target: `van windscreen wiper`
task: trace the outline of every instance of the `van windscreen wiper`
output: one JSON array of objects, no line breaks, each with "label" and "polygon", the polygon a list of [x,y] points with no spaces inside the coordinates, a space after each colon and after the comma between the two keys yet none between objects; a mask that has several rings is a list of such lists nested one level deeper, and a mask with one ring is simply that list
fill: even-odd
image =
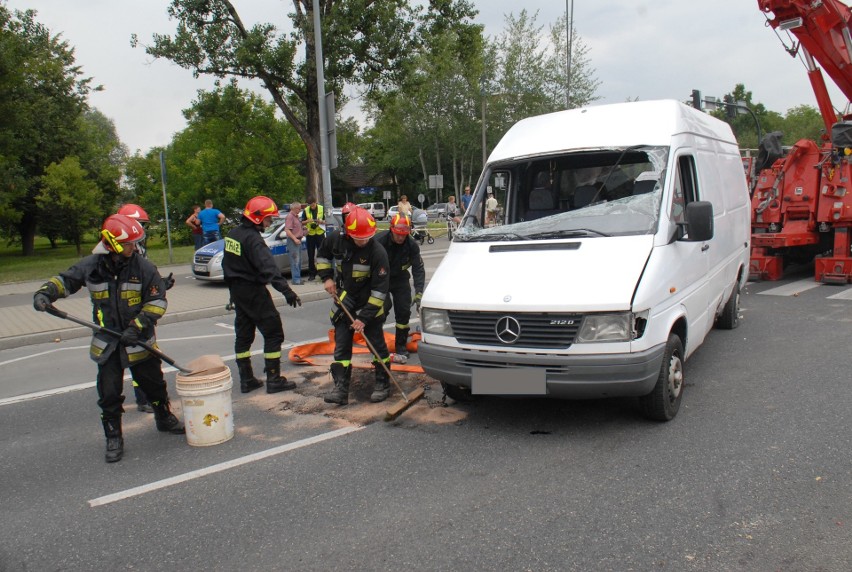
[{"label": "van windscreen wiper", "polygon": [[588,237],[609,237],[611,235],[590,229],[570,229],[566,230],[554,230],[531,234],[526,238],[535,239],[565,238]]},{"label": "van windscreen wiper", "polygon": [[475,233],[470,234],[464,233],[459,233],[455,234],[453,240],[461,242],[479,242],[525,240],[527,237],[518,234],[513,232],[501,232],[499,233]]}]

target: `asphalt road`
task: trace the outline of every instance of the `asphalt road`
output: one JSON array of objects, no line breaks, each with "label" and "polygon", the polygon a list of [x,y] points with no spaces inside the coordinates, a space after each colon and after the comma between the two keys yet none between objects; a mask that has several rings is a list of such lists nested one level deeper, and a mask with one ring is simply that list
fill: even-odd
[{"label": "asphalt road", "polygon": [[[0,351],[0,553],[0,570],[497,570],[846,571],[852,568],[852,464],[850,460],[852,287],[813,286],[803,274],[775,283],[749,284],[742,298],[743,320],[737,331],[714,331],[687,364],[685,397],[678,417],[665,425],[644,420],[632,399],[573,401],[486,398],[443,408],[421,401],[393,423],[381,422],[384,406],[367,403],[371,373],[355,373],[355,401],[344,409],[322,403],[320,394],[331,386],[323,369],[286,365],[287,374],[300,383],[297,392],[233,394],[236,437],[212,447],[189,447],[183,437],[156,433],[151,416],[131,410],[125,416],[126,458],[107,466],[94,389],[88,388],[17,401],[15,395],[44,386],[49,392],[95,378],[81,340]],[[202,353],[232,354],[228,320],[210,318],[162,326],[159,335],[162,347],[179,361]],[[296,343],[324,336],[324,302],[282,311],[289,340]],[[408,388],[419,379],[402,374],[399,378]],[[441,393],[433,385],[427,394],[436,401]]]}]

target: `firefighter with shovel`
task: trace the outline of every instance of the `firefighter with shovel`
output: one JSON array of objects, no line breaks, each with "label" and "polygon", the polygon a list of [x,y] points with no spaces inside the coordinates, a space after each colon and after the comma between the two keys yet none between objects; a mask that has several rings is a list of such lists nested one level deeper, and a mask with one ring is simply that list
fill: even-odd
[{"label": "firefighter with shovel", "polygon": [[[317,270],[325,290],[336,300],[330,315],[335,334],[334,360],[330,367],[335,389],[324,396],[324,402],[347,405],[352,370],[351,363],[354,333],[362,333],[375,349],[373,360],[375,371],[375,385],[369,400],[375,403],[384,401],[390,394],[390,379],[387,370],[390,358],[383,332],[384,305],[389,289],[388,257],[386,251],[373,238],[376,232],[376,223],[371,214],[361,207],[354,207],[347,215],[344,223],[346,235],[351,242],[350,247],[341,253],[334,252],[333,240],[325,239],[317,254]],[[341,282],[340,288],[335,284],[333,262],[338,265],[338,275]]]},{"label": "firefighter with shovel", "polygon": [[[153,405],[156,428],[160,431],[175,434],[184,434],[184,426],[170,410],[168,393],[161,366],[161,360],[138,343],[155,346],[155,325],[166,310],[165,284],[155,266],[137,252],[136,245],[145,238],[145,231],[136,219],[116,214],[105,219],[101,233],[104,253],[92,254],[48,281],[34,295],[34,309],[47,312],[57,299],[72,295],[84,286],[88,288],[93,308],[93,321],[99,326],[91,340],[90,357],[98,364],[97,387],[102,423],[106,438],[105,460],[109,463],[120,461],[124,451],[121,417],[124,412],[123,377],[127,367]],[[117,333],[111,336],[106,330]]]}]

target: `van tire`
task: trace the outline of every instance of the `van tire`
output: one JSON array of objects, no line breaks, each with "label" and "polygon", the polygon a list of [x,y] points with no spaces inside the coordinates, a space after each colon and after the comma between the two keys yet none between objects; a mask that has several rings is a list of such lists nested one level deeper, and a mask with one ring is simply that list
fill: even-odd
[{"label": "van tire", "polygon": [[721,329],[730,330],[737,328],[739,324],[740,298],[740,286],[738,280],[735,284],[733,292],[717,318],[716,322],[716,326]]},{"label": "van tire", "polygon": [[647,395],[639,397],[639,404],[644,416],[654,421],[670,421],[676,416],[681,403],[684,387],[684,375],[683,344],[678,334],[670,333],[662,361],[660,373],[654,389]]},{"label": "van tire", "polygon": [[474,398],[470,388],[462,386],[452,385],[441,381],[441,385],[446,396],[447,396],[458,402],[470,402],[474,400]]}]

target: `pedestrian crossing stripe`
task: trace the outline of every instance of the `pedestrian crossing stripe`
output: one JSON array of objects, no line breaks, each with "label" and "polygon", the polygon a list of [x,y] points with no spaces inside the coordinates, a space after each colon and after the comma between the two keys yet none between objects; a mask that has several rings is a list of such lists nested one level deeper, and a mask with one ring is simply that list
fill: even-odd
[{"label": "pedestrian crossing stripe", "polygon": [[[827,286],[834,289],[836,286],[822,284],[811,279],[805,279],[778,286],[758,293],[759,295],[779,296],[795,296],[809,290],[823,286]],[[852,288],[848,288],[827,297],[830,299],[852,300]]]}]

